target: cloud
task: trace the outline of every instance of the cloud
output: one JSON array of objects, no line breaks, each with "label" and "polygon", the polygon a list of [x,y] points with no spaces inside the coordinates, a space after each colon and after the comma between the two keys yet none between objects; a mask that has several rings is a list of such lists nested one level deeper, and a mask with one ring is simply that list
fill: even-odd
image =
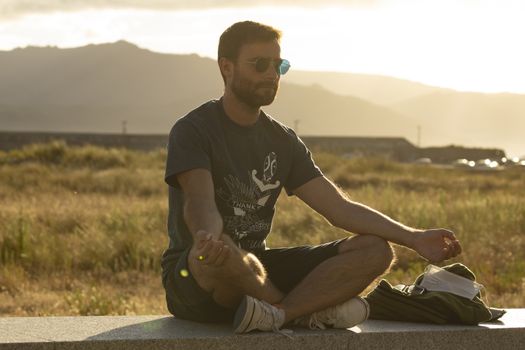
[{"label": "cloud", "polygon": [[253,0],[249,1],[243,0],[134,0],[1,0],[0,5],[0,18],[9,18],[16,17],[28,14],[43,13],[57,11],[75,11],[87,9],[108,9],[129,8],[159,10],[182,10],[233,7],[272,6],[299,6],[309,7],[314,6],[340,5],[347,6],[370,6],[386,0],[304,0],[300,1],[288,0]]}]

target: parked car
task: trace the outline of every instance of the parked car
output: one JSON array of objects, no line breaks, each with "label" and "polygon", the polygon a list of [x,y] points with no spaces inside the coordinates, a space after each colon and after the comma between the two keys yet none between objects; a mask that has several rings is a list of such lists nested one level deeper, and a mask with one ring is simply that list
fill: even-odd
[{"label": "parked car", "polygon": [[509,159],[507,159],[507,161],[505,164],[506,167],[525,167],[525,159],[521,159],[517,157],[513,157]]},{"label": "parked car", "polygon": [[493,160],[486,158],[488,159],[483,159],[476,161],[476,163],[474,168],[475,170],[488,171],[499,170],[500,168],[499,164],[497,161]]},{"label": "parked car", "polygon": [[419,158],[414,161],[415,164],[432,164],[432,160],[429,158],[423,157],[425,158]]},{"label": "parked car", "polygon": [[469,168],[474,168],[476,164],[474,161],[463,158],[462,159],[458,159],[452,162],[452,165],[455,167],[462,168],[466,168],[471,169]]}]

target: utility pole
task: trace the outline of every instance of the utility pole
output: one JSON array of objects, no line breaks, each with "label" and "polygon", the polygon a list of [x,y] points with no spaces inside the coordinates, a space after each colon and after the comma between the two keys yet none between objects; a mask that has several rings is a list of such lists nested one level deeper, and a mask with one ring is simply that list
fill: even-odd
[{"label": "utility pole", "polygon": [[420,148],[421,146],[421,125],[418,125],[417,128],[417,147]]},{"label": "utility pole", "polygon": [[127,120],[123,120],[122,123],[122,134],[125,135],[127,134]]},{"label": "utility pole", "polygon": [[299,132],[299,124],[300,120],[299,119],[295,119],[294,122],[294,130],[297,135]]}]

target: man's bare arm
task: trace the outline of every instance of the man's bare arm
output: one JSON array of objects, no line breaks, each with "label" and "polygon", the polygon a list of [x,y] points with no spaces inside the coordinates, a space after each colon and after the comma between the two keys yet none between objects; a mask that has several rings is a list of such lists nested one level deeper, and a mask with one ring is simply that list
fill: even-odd
[{"label": "man's bare arm", "polygon": [[229,255],[229,247],[220,239],[223,232],[223,220],[216,206],[213,182],[210,171],[203,169],[193,169],[177,175],[177,179],[183,191],[184,199],[184,206],[183,211],[184,219],[194,239],[194,244],[190,252],[190,257],[200,260],[205,264],[221,266]]},{"label": "man's bare arm", "polygon": [[193,169],[177,175],[177,179],[182,189],[184,196],[184,207],[183,209],[184,219],[190,231],[193,235],[202,230],[212,234],[213,238],[218,240],[223,230],[223,220],[216,206],[213,182],[210,172],[205,169]]},{"label": "man's bare arm", "polygon": [[318,177],[297,188],[294,192],[298,197],[323,216],[333,225],[351,232],[359,234],[370,234],[378,236],[384,239],[413,249],[431,262],[444,260],[457,255],[461,252],[461,246],[452,232],[444,229],[421,230],[406,226],[367,206],[353,201],[348,198],[329,180],[325,177]]}]

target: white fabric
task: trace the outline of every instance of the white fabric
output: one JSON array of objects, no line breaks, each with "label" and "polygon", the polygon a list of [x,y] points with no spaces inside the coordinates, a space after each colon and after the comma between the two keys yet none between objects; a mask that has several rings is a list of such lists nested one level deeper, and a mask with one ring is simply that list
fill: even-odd
[{"label": "white fabric", "polygon": [[448,271],[433,265],[429,265],[425,270],[422,281],[419,285],[429,291],[438,291],[451,293],[472,300],[483,287],[481,284]]}]

